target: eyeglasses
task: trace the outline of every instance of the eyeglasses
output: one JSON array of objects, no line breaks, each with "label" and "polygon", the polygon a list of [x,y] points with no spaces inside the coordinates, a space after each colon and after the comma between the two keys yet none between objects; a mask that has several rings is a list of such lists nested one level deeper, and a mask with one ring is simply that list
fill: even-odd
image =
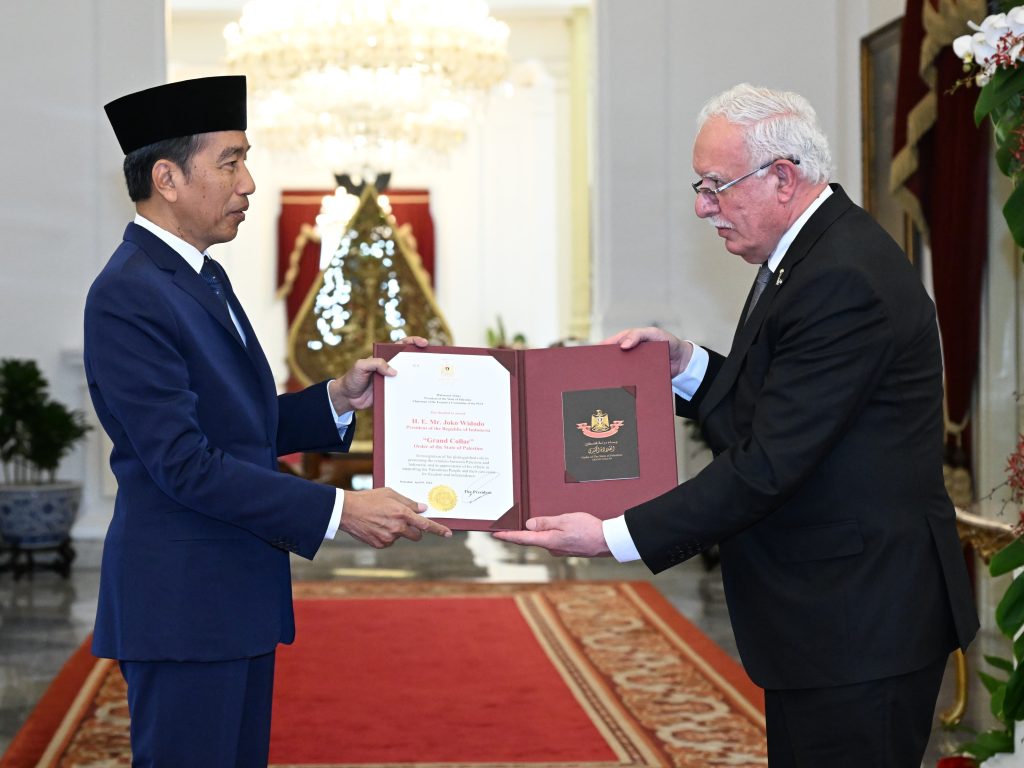
[{"label": "eyeglasses", "polygon": [[764,163],[750,172],[717,187],[704,187],[700,185],[711,180],[702,178],[695,182],[691,185],[694,191],[698,196],[703,195],[707,196],[707,202],[717,202],[717,196],[724,191],[755,174],[766,169],[775,163],[781,160],[787,160],[796,166],[800,164],[799,158],[793,157],[778,157]]}]

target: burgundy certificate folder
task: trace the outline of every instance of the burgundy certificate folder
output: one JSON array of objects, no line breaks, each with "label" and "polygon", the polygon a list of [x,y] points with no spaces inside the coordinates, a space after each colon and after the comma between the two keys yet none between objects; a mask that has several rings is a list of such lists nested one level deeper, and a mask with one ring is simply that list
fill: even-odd
[{"label": "burgundy certificate folder", "polygon": [[523,350],[374,344],[374,355],[389,360],[399,373],[396,377],[376,377],[374,385],[374,486],[388,486],[428,506],[427,514],[455,530],[519,530],[528,518],[583,510],[604,519],[621,514],[625,509],[667,491],[677,484],[673,397],[667,343],[646,342],[627,352],[612,344]]}]

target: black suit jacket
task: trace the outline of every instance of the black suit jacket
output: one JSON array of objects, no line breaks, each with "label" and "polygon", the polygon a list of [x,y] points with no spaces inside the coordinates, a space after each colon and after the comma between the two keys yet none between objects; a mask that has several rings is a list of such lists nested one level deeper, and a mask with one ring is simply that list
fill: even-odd
[{"label": "black suit jacket", "polygon": [[678,414],[697,419],[716,457],[702,473],[665,494],[626,512],[627,525],[645,563],[657,573],[719,542],[723,581],[739,652],[753,681],[767,689],[822,687],[863,681],[913,671],[970,642],[979,626],[950,502],[943,483],[942,369],[934,307],[907,257],[878,224],[834,184],[833,193],[804,225],[774,274],[748,322],[740,325],[728,358],[712,352],[708,373],[691,402],[677,398]]}]

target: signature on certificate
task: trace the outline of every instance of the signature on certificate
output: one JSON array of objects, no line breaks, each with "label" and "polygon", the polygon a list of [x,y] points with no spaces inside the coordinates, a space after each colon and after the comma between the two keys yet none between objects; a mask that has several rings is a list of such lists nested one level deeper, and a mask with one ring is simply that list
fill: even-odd
[{"label": "signature on certificate", "polygon": [[462,494],[467,504],[475,502],[494,493],[486,488],[499,476],[499,472],[485,472],[478,476],[467,485]]}]

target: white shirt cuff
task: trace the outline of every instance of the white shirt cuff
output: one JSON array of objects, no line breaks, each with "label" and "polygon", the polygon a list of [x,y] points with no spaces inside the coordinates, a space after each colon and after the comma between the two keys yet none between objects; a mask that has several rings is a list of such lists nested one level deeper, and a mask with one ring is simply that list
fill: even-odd
[{"label": "white shirt cuff", "polygon": [[324,540],[333,540],[340,526],[344,500],[344,491],[341,489],[336,489],[336,497],[329,524],[324,536]]},{"label": "white shirt cuff", "polygon": [[693,352],[687,366],[682,372],[672,379],[672,387],[674,392],[685,400],[689,401],[699,388],[707,371],[710,357],[706,349],[690,342],[693,346]]},{"label": "white shirt cuff", "polygon": [[606,542],[611,553],[618,562],[632,562],[640,559],[640,555],[632,539],[625,521],[624,514],[604,521],[602,526]]},{"label": "white shirt cuff", "polygon": [[330,382],[328,382],[328,400],[332,415],[334,419],[341,439],[344,439],[348,426],[352,423],[354,411],[347,411],[339,415],[336,411],[329,393],[329,386]]}]

